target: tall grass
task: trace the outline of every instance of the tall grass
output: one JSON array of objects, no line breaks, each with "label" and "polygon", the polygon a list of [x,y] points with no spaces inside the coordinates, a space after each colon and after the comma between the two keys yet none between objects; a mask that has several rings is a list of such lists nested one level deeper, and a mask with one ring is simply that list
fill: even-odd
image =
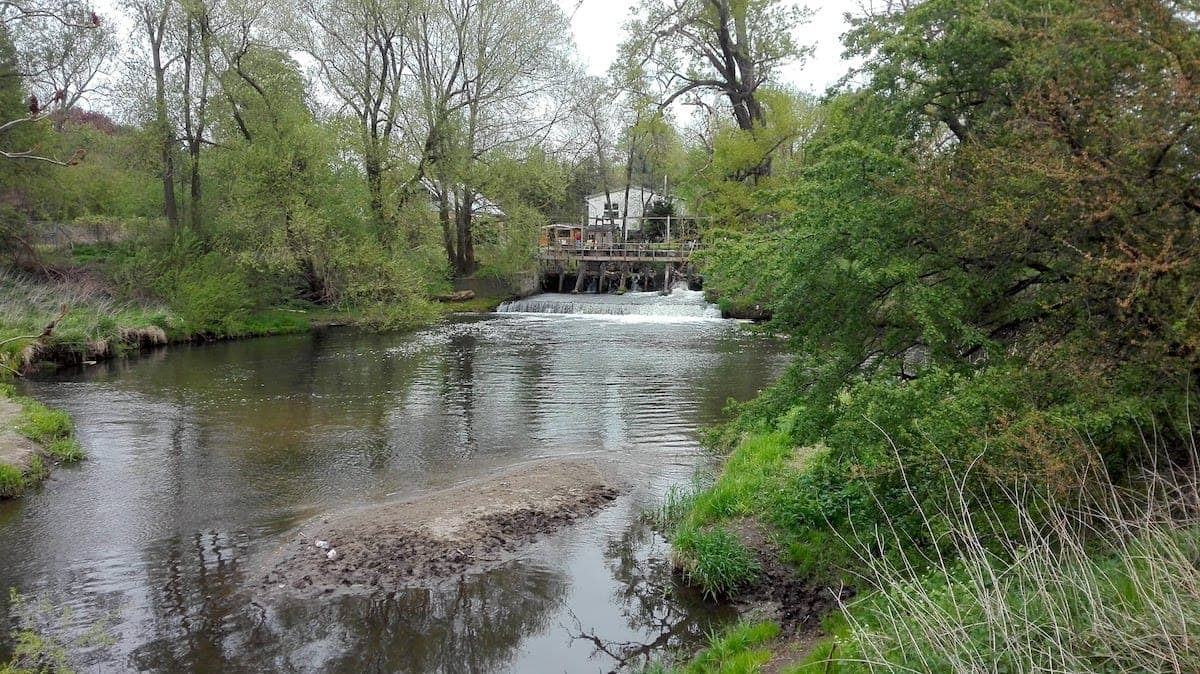
[{"label": "tall grass", "polygon": [[[935,521],[951,525],[930,535],[949,544],[950,553],[928,553],[905,545],[890,522],[871,531],[859,531],[847,542],[858,554],[862,579],[878,590],[859,602],[841,606],[845,627],[839,639],[811,660],[805,671],[876,672],[1169,672],[1181,674],[1200,671],[1200,482],[1194,448],[1190,470],[1150,466],[1135,489],[1114,484],[1097,460],[1086,478],[1089,488],[1066,499],[1045,496],[1020,483],[1003,486],[988,509],[972,505],[967,494],[971,468],[950,473],[944,508],[936,513],[922,511],[927,527]],[[1014,528],[997,520],[1016,517],[1016,535],[1000,538],[993,533]]]}]

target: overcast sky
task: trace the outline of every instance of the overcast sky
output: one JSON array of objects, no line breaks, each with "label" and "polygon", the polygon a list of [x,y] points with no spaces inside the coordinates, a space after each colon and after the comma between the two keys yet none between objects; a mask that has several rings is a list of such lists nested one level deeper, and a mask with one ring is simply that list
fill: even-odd
[{"label": "overcast sky", "polygon": [[[807,25],[798,27],[795,33],[798,44],[815,46],[815,54],[804,63],[789,67],[783,75],[788,83],[815,94],[821,94],[847,72],[850,65],[841,59],[842,48],[840,37],[848,28],[844,18],[846,12],[859,13],[860,0],[813,0],[806,5],[815,13],[812,19]],[[604,75],[615,57],[617,47],[622,39],[621,25],[627,20],[631,8],[636,4],[636,0],[557,0],[571,18],[576,44],[591,74]]]}]

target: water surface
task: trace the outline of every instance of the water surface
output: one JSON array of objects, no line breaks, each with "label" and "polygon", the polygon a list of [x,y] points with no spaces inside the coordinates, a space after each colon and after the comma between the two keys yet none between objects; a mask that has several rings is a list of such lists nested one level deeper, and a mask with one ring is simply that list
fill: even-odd
[{"label": "water surface", "polygon": [[[39,612],[43,627],[68,641],[77,664],[87,671],[585,672],[610,671],[629,658],[690,642],[731,616],[673,584],[667,565],[668,546],[637,517],[674,483],[689,478],[700,458],[698,429],[719,420],[728,398],[747,399],[772,380],[785,363],[782,347],[726,321],[514,314],[458,319],[411,334],[373,335],[347,331],[178,348],[28,382],[24,392],[72,413],[89,459],[77,468],[57,469],[45,488],[21,500],[0,504],[0,583],[45,604]],[[594,453],[613,458],[638,476],[631,491],[597,517],[545,538],[502,567],[426,588],[375,596],[315,600],[255,598],[248,559],[264,542],[320,512],[415,495],[527,460]]]}]

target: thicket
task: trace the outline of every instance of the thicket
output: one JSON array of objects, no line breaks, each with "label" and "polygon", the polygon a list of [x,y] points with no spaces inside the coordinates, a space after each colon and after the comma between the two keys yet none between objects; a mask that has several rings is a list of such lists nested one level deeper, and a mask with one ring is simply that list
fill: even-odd
[{"label": "thicket", "polygon": [[[1196,562],[1189,508],[1163,508],[1178,519],[1146,521],[1144,529],[1096,526],[1048,542],[1040,557],[1022,552],[1029,533],[1059,525],[1065,504],[1087,504],[1192,470],[1195,407],[1200,359],[1200,196],[1197,190],[1200,39],[1191,2],[958,2],[927,0],[860,19],[846,40],[850,52],[864,58],[865,88],[832,95],[820,105],[820,120],[788,185],[773,185],[757,202],[794,204],[790,218],[749,218],[711,234],[706,276],[729,301],[765,305],[794,340],[798,358],[784,380],[740,410],[738,420],[714,436],[713,445],[731,454],[721,477],[677,513],[684,569],[704,569],[694,532],[713,533],[731,519],[752,516],[772,524],[789,559],[813,582],[849,582],[884,599],[854,607],[856,653],[882,671],[1021,670],[1033,660],[998,654],[994,584],[1002,579],[1008,609],[1028,601],[1026,656],[1066,639],[1063,625],[1094,635],[1126,634],[1130,652],[1139,649],[1138,622],[1155,618],[1122,602],[1166,600],[1186,617]],[[982,659],[959,661],[916,637],[919,623],[945,618],[962,649],[976,649]],[[1138,659],[1099,651],[1063,663],[1127,671]],[[1169,594],[1159,571],[1147,580],[1138,559],[1163,561],[1184,586]],[[1189,654],[1191,633],[1168,628],[1164,633]],[[713,578],[709,586],[726,591],[748,580]],[[1094,592],[1072,589],[1075,582],[1103,586]],[[981,665],[992,654],[1011,667]]]}]

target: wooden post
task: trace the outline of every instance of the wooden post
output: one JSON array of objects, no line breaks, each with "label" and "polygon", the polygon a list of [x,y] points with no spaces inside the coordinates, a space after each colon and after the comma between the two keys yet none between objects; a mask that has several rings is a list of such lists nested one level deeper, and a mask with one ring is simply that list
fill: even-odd
[{"label": "wooden post", "polygon": [[558,281],[558,292],[559,294],[563,293],[564,287],[566,269],[564,265],[559,268]]},{"label": "wooden post", "polygon": [[578,265],[577,280],[572,294],[579,294],[584,286],[585,278],[586,280],[587,263],[581,260]]}]

